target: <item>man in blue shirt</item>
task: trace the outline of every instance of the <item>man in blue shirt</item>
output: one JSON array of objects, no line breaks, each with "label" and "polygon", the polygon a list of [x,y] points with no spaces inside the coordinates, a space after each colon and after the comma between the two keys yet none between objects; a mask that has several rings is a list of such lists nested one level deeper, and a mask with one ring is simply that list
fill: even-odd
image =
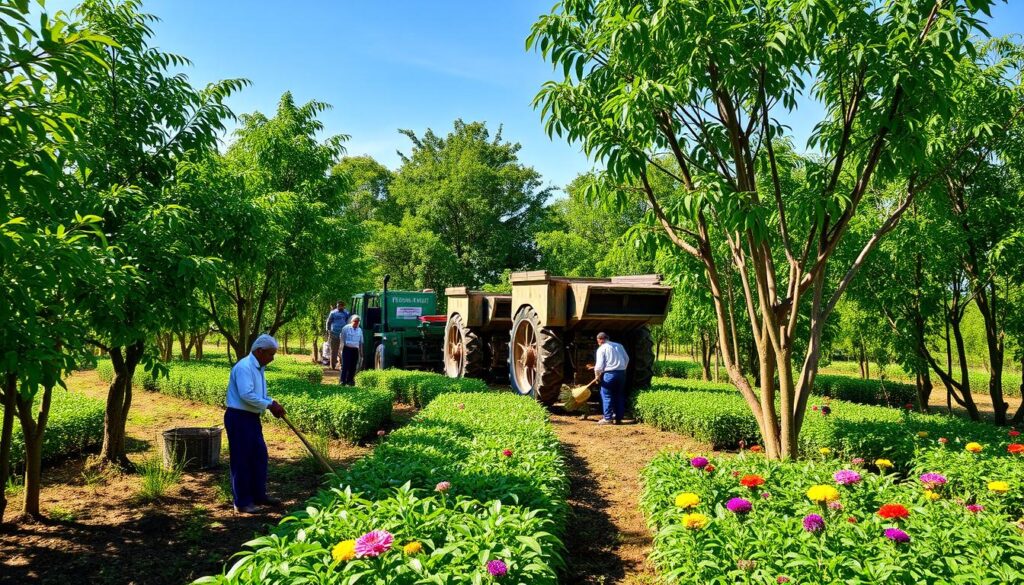
[{"label": "man in blue shirt", "polygon": [[262,432],[260,417],[265,410],[269,410],[277,419],[285,414],[285,409],[268,395],[264,368],[273,361],[278,347],[277,341],[268,334],[258,336],[252,345],[250,354],[237,362],[232,368],[227,389],[224,422],[228,437],[231,481],[235,512],[251,514],[258,512],[257,505],[277,505],[281,501],[267,496],[266,489],[268,461],[268,451]]},{"label": "man in blue shirt", "polygon": [[624,347],[620,344],[609,340],[607,333],[601,332],[596,337],[598,346],[594,368],[595,374],[599,382],[604,416],[597,424],[620,424],[624,415],[625,403],[626,370],[628,366],[629,359]]},{"label": "man in blue shirt", "polygon": [[336,305],[336,308],[331,311],[327,318],[325,328],[329,337],[330,347],[330,368],[335,369],[337,365],[341,336],[341,330],[345,327],[349,320],[350,316],[349,312],[345,310],[345,302],[339,300]]},{"label": "man in blue shirt", "polygon": [[344,344],[342,351],[342,363],[340,375],[340,384],[351,386],[355,385],[354,380],[361,356],[363,343],[363,332],[360,326],[360,319],[358,315],[353,315],[350,320],[350,324],[345,326],[342,331],[342,340]]}]

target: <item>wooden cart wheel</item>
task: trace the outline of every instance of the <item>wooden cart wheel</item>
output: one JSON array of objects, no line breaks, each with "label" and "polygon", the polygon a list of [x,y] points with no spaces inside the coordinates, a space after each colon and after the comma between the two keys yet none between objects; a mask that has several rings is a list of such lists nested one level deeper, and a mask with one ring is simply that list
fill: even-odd
[{"label": "wooden cart wheel", "polygon": [[523,307],[517,314],[513,322],[510,341],[509,364],[510,382],[514,390],[523,395],[532,395],[539,401],[545,404],[552,404],[557,400],[564,373],[564,349],[562,343],[555,330],[540,327],[538,313],[531,307]]}]

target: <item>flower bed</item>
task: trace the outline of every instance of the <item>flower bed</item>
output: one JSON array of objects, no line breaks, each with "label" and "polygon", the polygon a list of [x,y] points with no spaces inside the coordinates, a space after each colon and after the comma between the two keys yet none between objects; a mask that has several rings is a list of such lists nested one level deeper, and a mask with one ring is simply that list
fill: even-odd
[{"label": "flower bed", "polygon": [[[101,444],[103,437],[103,428],[105,412],[104,402],[58,387],[53,390],[48,421],[43,437],[42,452],[42,461],[48,461],[79,453]],[[11,460],[11,470],[17,474],[24,459],[24,444],[22,432],[17,416],[15,416],[12,437]],[[0,405],[0,413],[4,409]]]},{"label": "flower bed", "polygon": [[421,408],[426,406],[437,396],[443,393],[474,392],[484,392],[488,390],[486,383],[479,379],[465,378],[452,378],[439,374],[427,372],[388,369],[384,370],[367,370],[357,373],[356,382],[358,387],[375,388],[390,392],[395,399]]},{"label": "flower bed", "polygon": [[[906,466],[918,445],[914,438],[923,431],[934,438],[943,437],[962,444],[973,438],[989,441],[997,440],[1003,436],[1003,430],[988,424],[976,423],[954,416],[920,414],[909,410],[857,404],[838,400],[812,402],[808,409],[800,436],[800,447],[805,453],[816,454],[823,448],[833,450],[835,454],[872,459],[883,457],[898,461],[900,466]],[[677,380],[656,379],[650,391],[642,392],[634,398],[634,412],[641,421],[661,429],[685,434],[711,444],[713,448],[736,448],[743,440],[748,446],[762,442],[756,422],[748,406],[736,390],[726,386]]]},{"label": "flower bed", "polygon": [[[912,461],[913,473],[903,479],[893,473],[872,471],[861,463],[832,459],[798,462],[775,462],[753,454],[721,459],[685,456],[679,453],[664,453],[655,458],[643,472],[642,508],[656,534],[652,558],[665,581],[673,583],[1010,583],[1018,580],[1024,565],[1024,455],[1008,453],[1006,440],[985,446],[981,454],[929,440]],[[910,441],[924,441],[915,435]]]},{"label": "flower bed", "polygon": [[[391,415],[392,400],[390,394],[381,390],[343,387],[312,382],[309,367],[289,360],[281,360],[281,364],[273,363],[266,374],[270,394],[285,406],[290,420],[302,430],[355,441],[376,431]],[[171,363],[167,377],[153,378],[148,372],[136,372],[134,383],[151,390],[174,396],[217,406],[223,405],[231,367],[225,362],[192,361]],[[99,362],[97,370],[102,379],[109,380],[114,375],[110,362],[105,360]]]},{"label": "flower bed", "polygon": [[224,575],[202,578],[196,583],[283,583],[302,578],[309,582],[393,584],[432,583],[489,583],[495,578],[512,583],[556,584],[556,572],[562,564],[560,536],[564,531],[568,482],[558,443],[546,421],[546,412],[533,401],[508,394],[448,394],[438,397],[406,427],[395,432],[368,457],[354,464],[330,490],[324,490],[307,502],[305,509],[286,518],[272,534],[250,541],[237,562]]}]

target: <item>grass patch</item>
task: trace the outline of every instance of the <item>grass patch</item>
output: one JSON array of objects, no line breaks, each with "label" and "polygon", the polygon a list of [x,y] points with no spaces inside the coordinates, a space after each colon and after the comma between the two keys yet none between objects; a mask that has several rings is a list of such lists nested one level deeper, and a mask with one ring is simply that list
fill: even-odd
[{"label": "grass patch", "polygon": [[138,465],[138,469],[141,479],[141,484],[136,496],[137,500],[142,503],[151,503],[158,500],[164,496],[170,488],[180,482],[183,469],[183,463],[176,463],[170,468],[166,468],[160,456],[154,455],[144,459]]}]

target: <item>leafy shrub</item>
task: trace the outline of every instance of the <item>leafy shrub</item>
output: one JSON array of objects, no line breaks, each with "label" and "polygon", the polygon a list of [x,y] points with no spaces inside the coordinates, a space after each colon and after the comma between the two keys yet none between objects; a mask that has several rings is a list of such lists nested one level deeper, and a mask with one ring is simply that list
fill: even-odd
[{"label": "leafy shrub", "polygon": [[812,394],[817,396],[830,397],[861,404],[896,406],[902,406],[908,403],[915,404],[917,400],[917,391],[915,386],[887,380],[867,380],[848,376],[820,374],[816,376]]},{"label": "leafy shrub", "polygon": [[[102,443],[105,409],[103,401],[87,397],[79,393],[61,388],[54,388],[52,396],[49,417],[43,437],[42,454],[43,461],[48,461],[83,452]],[[17,417],[15,417],[12,437],[11,460],[11,469],[16,471],[24,462],[24,445],[22,431]],[[4,409],[0,405],[0,413]]]},{"label": "leafy shrub", "polygon": [[451,378],[437,373],[392,369],[384,370],[367,370],[357,373],[356,382],[358,387],[375,388],[390,392],[395,399],[421,408],[426,406],[437,396],[443,393],[484,392],[488,390],[486,383],[479,379],[465,378]]},{"label": "leafy shrub", "polygon": [[[268,368],[266,375],[270,395],[285,406],[290,420],[303,430],[334,437],[356,440],[380,428],[382,423],[391,417],[392,394],[383,391],[328,385],[310,381],[311,376],[303,363],[299,369],[289,365],[290,360],[280,360],[282,365],[277,369]],[[230,374],[228,363],[212,363],[205,361],[173,362],[166,377],[153,378],[148,372],[135,372],[134,383],[165,394],[213,405],[223,405]],[[109,361],[100,361],[97,370],[101,378],[108,380],[114,375]]]},{"label": "leafy shrub", "polygon": [[[502,560],[509,572],[502,580],[511,583],[555,584],[562,561],[560,535],[564,532],[568,484],[558,442],[546,422],[546,412],[533,401],[508,394],[459,393],[439,396],[406,427],[391,434],[371,455],[355,463],[330,490],[324,490],[307,502],[305,509],[286,517],[272,534],[250,541],[236,564],[225,575],[203,578],[196,583],[281,583],[302,578],[310,582],[394,584],[431,583],[484,583],[492,581],[485,568],[490,560]],[[386,530],[394,535],[394,545],[379,557],[332,560],[332,549],[340,542],[352,539],[373,530]],[[412,554],[403,553],[403,545],[419,542],[423,551]],[[439,482],[450,482],[450,490],[441,493],[435,489]]]},{"label": "leafy shrub", "polygon": [[[871,460],[882,457],[891,459],[898,465],[906,467],[918,445],[914,439],[919,432],[963,443],[976,440],[991,441],[1001,438],[1002,430],[991,425],[973,422],[956,416],[922,414],[901,409],[857,404],[839,400],[829,400],[830,414],[825,415],[819,405],[812,403],[806,414],[799,439],[799,446],[804,453],[815,454],[825,447],[850,457],[860,456]],[[634,399],[634,412],[639,419],[660,429],[686,434],[711,444],[713,448],[735,448],[741,439],[748,444],[761,442],[759,430],[749,407],[736,390],[729,386],[704,382],[656,379],[650,391],[642,392]]]},{"label": "leafy shrub", "polygon": [[[1004,455],[987,459],[956,449],[928,448],[921,450],[913,462],[914,474],[901,481],[898,475],[872,473],[866,468],[832,459],[822,461],[776,462],[754,455],[711,460],[712,473],[692,466],[688,457],[678,453],[662,453],[644,469],[641,506],[656,535],[652,558],[665,581],[679,584],[787,582],[794,583],[1015,583],[1024,567],[1024,540],[1015,522],[1022,510],[1019,495],[1024,488],[1024,465]],[[839,491],[838,505],[815,504],[808,499],[807,490],[814,485],[830,485]],[[939,499],[930,500],[918,475],[926,472],[943,474],[948,482],[934,491]],[[906,520],[884,520],[877,512],[886,503],[900,503],[910,511]],[[839,485],[833,474],[843,468],[857,471],[862,480],[852,485]],[[907,544],[890,541],[883,535],[886,528],[899,526],[911,538]],[[805,530],[803,518],[811,513],[823,517],[824,529],[816,533]],[[708,522],[704,528],[686,528],[682,522],[687,513],[704,514]],[[688,492],[698,495],[700,503],[686,510],[675,505],[678,494]],[[726,504],[731,498],[744,498],[752,504],[750,513],[733,513]],[[1001,496],[988,490],[987,481],[1008,481],[1011,492]],[[760,475],[766,482],[757,488],[742,487],[739,479],[748,474]],[[965,505],[980,505],[985,509],[973,514]]]},{"label": "leafy shrub", "polygon": [[703,376],[703,369],[700,363],[686,360],[660,360],[655,363],[654,370],[654,375],[660,377],[665,377],[700,380]]}]

